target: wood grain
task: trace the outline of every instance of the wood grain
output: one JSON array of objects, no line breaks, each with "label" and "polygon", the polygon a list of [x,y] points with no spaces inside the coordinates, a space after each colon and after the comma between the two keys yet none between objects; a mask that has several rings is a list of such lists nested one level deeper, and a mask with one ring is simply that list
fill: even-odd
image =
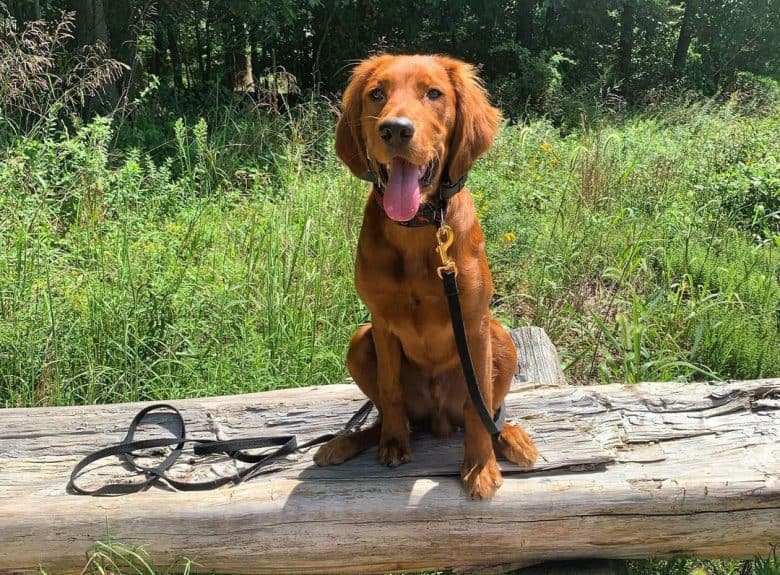
[{"label": "wood grain", "polygon": [[[505,482],[492,502],[469,501],[458,480],[463,438],[435,439],[421,431],[413,437],[414,462],[395,469],[379,467],[374,449],[339,467],[316,468],[309,453],[298,454],[277,465],[274,472],[238,486],[199,493],[178,493],[159,488],[121,497],[95,498],[67,494],[64,489],[72,466],[87,453],[119,440],[132,416],[143,404],[0,410],[0,573],[78,570],[91,544],[108,536],[127,544],[143,544],[162,567],[182,556],[198,561],[201,570],[238,574],[373,573],[408,570],[526,565],[548,559],[649,557],[684,553],[720,557],[750,557],[780,540],[780,378],[717,384],[646,383],[630,386],[567,387],[518,383],[507,398],[508,415],[534,435],[542,457],[530,472],[504,462]],[[295,433],[303,440],[338,428],[364,400],[354,385],[335,385],[226,397],[174,401],[184,414],[191,436],[232,437]],[[186,457],[176,473],[196,480],[230,472],[233,464],[216,458],[196,467]],[[87,479],[97,482],[127,474],[118,462],[95,467]],[[154,426],[148,435],[162,433]]]},{"label": "wood grain", "polygon": [[530,326],[511,330],[510,334],[517,350],[518,358],[518,369],[515,375],[514,383],[541,383],[551,385],[566,385],[566,378],[561,368],[556,349],[546,332],[541,327]]}]

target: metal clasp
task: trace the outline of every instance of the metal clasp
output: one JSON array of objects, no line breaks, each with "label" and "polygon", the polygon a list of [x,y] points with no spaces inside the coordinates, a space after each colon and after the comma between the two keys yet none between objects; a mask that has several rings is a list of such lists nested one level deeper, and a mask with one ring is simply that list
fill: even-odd
[{"label": "metal clasp", "polygon": [[447,252],[455,240],[455,234],[451,227],[444,223],[436,232],[437,250],[441,258],[442,266],[437,267],[437,273],[440,278],[443,278],[443,273],[446,271],[453,272],[456,277],[459,271],[456,264],[449,256]]}]

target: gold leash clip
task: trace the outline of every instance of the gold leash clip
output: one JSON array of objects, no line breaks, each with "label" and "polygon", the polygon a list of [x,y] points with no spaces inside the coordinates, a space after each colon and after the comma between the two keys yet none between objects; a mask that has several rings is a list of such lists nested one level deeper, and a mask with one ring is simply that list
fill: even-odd
[{"label": "gold leash clip", "polygon": [[443,272],[448,271],[453,272],[456,277],[458,273],[458,269],[455,261],[450,258],[447,252],[454,242],[455,238],[454,232],[449,225],[445,224],[436,230],[437,249],[442,262],[442,266],[437,267],[437,272],[440,278],[443,278]]}]

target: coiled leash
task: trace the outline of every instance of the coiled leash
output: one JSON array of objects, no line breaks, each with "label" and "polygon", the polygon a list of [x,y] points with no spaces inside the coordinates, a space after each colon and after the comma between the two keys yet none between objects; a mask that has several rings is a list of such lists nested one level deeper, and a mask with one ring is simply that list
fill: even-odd
[{"label": "coiled leash", "polygon": [[[368,401],[354,414],[340,431],[322,435],[298,446],[295,435],[246,438],[226,440],[197,439],[187,438],[183,418],[176,408],[168,404],[155,404],[142,409],[133,419],[123,440],[118,443],[99,450],[83,458],[73,469],[67,487],[68,491],[75,494],[99,496],[117,496],[141,491],[161,482],[179,491],[198,491],[214,489],[230,483],[237,484],[273,470],[269,464],[283,456],[314,446],[359,428],[365,423],[373,407],[372,402]],[[234,460],[253,464],[231,475],[200,482],[188,482],[175,479],[166,473],[183,453],[184,446],[189,443],[193,444],[193,451],[196,456],[224,454]],[[131,471],[146,477],[140,482],[111,482],[94,489],[86,489],[79,486],[77,480],[88,466],[102,459],[115,456],[119,457]],[[169,412],[172,416],[174,437],[134,440],[135,433],[144,420],[152,412]],[[142,465],[135,460],[138,450],[175,446],[163,461],[152,467]],[[273,452],[261,454],[248,454],[245,450],[264,448],[277,447]]]}]

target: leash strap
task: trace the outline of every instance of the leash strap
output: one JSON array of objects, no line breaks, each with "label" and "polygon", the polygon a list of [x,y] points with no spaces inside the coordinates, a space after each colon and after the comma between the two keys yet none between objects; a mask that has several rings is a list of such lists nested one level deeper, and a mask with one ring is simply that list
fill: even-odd
[{"label": "leash strap", "polygon": [[[98,496],[114,496],[140,492],[160,482],[180,491],[198,491],[214,489],[230,483],[237,484],[272,470],[268,464],[283,456],[324,442],[363,426],[374,405],[368,401],[355,413],[339,432],[321,435],[299,446],[294,435],[232,439],[228,440],[194,439],[187,438],[183,418],[176,408],[167,404],[155,404],[142,409],[133,419],[123,440],[86,456],[73,469],[67,487],[68,491],[75,494]],[[184,444],[192,443],[194,455],[201,456],[223,453],[235,460],[253,464],[231,475],[200,482],[188,482],[175,479],[166,473],[183,452]],[[102,459],[116,455],[134,472],[145,477],[142,481],[128,482],[111,482],[94,489],[86,489],[79,486],[77,480],[88,466]],[[133,440],[137,429],[148,415],[154,412],[168,412],[172,415],[173,437],[138,440]],[[175,446],[163,461],[152,467],[142,465],[135,460],[137,450]],[[273,452],[256,455],[245,453],[244,450],[277,447]]]},{"label": "leash strap", "polygon": [[448,304],[457,347],[471,400],[485,428],[494,436],[498,435],[502,429],[505,421],[505,403],[501,403],[493,417],[490,412],[481,393],[471,358],[464,326],[455,271],[443,271],[441,275]]}]

